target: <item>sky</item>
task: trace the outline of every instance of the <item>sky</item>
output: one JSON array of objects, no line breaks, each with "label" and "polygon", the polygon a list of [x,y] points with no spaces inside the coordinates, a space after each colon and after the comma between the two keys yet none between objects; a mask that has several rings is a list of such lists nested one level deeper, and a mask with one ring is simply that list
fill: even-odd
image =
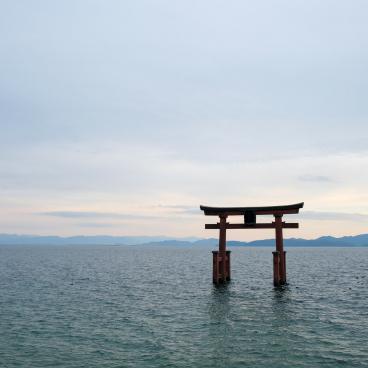
[{"label": "sky", "polygon": [[[368,233],[368,45],[367,0],[311,0],[228,0],[154,0],[64,0],[0,1],[0,233],[54,235],[99,234],[122,235],[152,235],[217,237],[216,230],[204,230],[204,223],[217,221],[200,213],[199,205],[228,206],[276,205],[306,202],[301,214],[287,216],[286,221],[300,222],[300,229],[285,231],[287,237],[313,238],[324,235],[338,236]],[[236,230],[228,234],[230,239],[247,240],[273,237],[272,230],[248,231]]]}]

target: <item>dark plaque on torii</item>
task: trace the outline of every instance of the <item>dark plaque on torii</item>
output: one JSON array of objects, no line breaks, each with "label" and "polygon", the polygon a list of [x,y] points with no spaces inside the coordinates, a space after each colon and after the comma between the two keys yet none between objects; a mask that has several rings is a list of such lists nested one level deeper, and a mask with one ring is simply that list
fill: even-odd
[{"label": "dark plaque on torii", "polygon": [[[210,216],[219,216],[220,222],[216,224],[206,224],[205,229],[219,229],[219,251],[213,251],[213,281],[215,284],[224,283],[230,280],[231,276],[230,271],[230,251],[226,251],[226,229],[275,229],[276,241],[276,250],[273,254],[273,265],[274,285],[278,286],[286,283],[286,253],[283,248],[283,228],[299,228],[299,223],[287,223],[282,221],[282,216],[286,214],[295,214],[299,213],[299,209],[304,206],[304,202],[291,205],[276,206],[254,207],[214,207],[200,206],[200,209],[203,210],[205,215]],[[257,215],[270,215],[274,216],[275,221],[270,223],[257,223]],[[231,224],[226,221],[228,216],[243,216],[245,223],[235,223]]]}]

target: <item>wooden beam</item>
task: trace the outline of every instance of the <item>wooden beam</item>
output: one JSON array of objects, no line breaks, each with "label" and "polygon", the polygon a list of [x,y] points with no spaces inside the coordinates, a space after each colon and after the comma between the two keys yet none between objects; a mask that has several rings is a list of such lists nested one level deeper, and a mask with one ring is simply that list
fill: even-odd
[{"label": "wooden beam", "polygon": [[288,210],[263,210],[255,211],[256,215],[278,215],[291,214],[295,214],[299,213],[299,210],[290,209]]},{"label": "wooden beam", "polygon": [[[291,209],[289,210],[258,210],[252,211],[257,215],[276,215],[293,214],[297,214],[300,212],[297,210]],[[228,210],[220,213],[226,216],[244,216],[245,212],[244,211],[232,210]],[[209,211],[204,214],[207,216],[218,216],[221,214],[218,212],[211,212]]]},{"label": "wooden beam", "polygon": [[294,214],[299,213],[299,209],[304,207],[304,203],[303,202],[299,203],[290,205],[272,206],[248,207],[218,207],[200,206],[200,209],[203,210],[205,215],[212,216],[218,216],[222,215],[227,216],[232,216],[243,215],[247,212],[252,212],[258,215],[271,215]]},{"label": "wooden beam", "polygon": [[[245,225],[244,223],[236,224],[227,223],[226,225],[226,229],[274,229],[276,226],[274,222],[270,223],[260,223],[252,225]],[[297,223],[287,223],[283,222],[282,224],[282,228],[299,228],[299,224]],[[205,229],[220,229],[220,224],[216,223],[218,224],[205,224]]]}]

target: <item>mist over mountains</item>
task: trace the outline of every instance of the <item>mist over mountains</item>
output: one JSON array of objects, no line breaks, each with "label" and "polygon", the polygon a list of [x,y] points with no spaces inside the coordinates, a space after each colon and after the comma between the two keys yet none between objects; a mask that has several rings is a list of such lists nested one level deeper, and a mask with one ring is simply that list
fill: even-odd
[{"label": "mist over mountains", "polygon": [[[109,245],[122,246],[126,245],[169,246],[217,246],[219,239],[211,238],[204,239],[196,237],[175,238],[164,236],[76,236],[69,237],[49,236],[24,235],[7,234],[0,234],[0,245],[95,245]],[[368,246],[368,234],[360,234],[362,235],[338,237],[326,236],[310,240],[298,238],[294,238],[284,239],[285,246],[294,247],[351,247]],[[227,246],[244,246],[275,247],[275,239],[265,239],[247,242],[239,241],[228,241]]]},{"label": "mist over mountains", "polygon": [[[13,234],[0,234],[0,245],[55,245],[141,245],[141,244],[166,242],[176,240],[175,238],[164,236],[111,236],[107,235],[85,236],[73,236],[69,237],[53,236],[22,235]],[[197,237],[186,237],[180,239],[181,241],[191,243],[202,239]]]}]

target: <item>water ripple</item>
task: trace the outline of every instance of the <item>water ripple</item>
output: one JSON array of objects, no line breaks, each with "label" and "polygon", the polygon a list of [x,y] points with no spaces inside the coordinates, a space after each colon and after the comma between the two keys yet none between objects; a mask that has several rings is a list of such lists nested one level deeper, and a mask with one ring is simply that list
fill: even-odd
[{"label": "water ripple", "polygon": [[211,282],[211,253],[207,248],[84,247],[0,247],[0,367],[7,367],[253,367],[368,367],[368,302],[368,248],[336,248],[288,249],[288,271],[289,285],[282,288],[272,288],[272,249],[234,248],[232,254],[233,281],[228,286],[214,287]]}]

